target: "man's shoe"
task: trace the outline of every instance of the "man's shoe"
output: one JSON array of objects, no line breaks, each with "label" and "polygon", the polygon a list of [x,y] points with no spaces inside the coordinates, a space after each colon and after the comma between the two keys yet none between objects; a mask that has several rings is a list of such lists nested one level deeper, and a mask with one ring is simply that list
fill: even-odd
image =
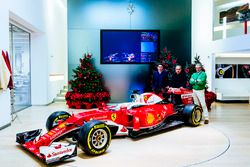
[{"label": "man's shoe", "polygon": [[209,124],[209,120],[205,120],[204,123],[205,124]]}]

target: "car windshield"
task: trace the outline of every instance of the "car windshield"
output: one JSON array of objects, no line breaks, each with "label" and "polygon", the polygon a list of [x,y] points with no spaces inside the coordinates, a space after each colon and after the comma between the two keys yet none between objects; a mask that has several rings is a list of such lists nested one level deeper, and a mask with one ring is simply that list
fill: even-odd
[{"label": "car windshield", "polygon": [[160,102],[161,100],[162,102],[162,98],[157,95],[156,95],[152,93],[144,93],[140,95],[139,103],[140,102],[146,104],[155,104]]},{"label": "car windshield", "polygon": [[131,109],[131,108],[140,106],[151,105],[158,103],[162,101],[162,98],[152,93],[144,93],[135,97],[138,97],[132,101],[134,102],[120,103],[115,105],[109,106],[109,109],[115,111],[120,110],[121,107],[126,107],[127,109]]}]

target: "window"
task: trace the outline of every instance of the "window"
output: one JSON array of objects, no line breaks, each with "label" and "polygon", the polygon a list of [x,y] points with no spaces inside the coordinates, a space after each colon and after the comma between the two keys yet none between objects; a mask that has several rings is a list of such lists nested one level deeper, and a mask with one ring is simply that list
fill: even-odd
[{"label": "window", "polygon": [[31,105],[31,95],[30,68],[30,33],[12,24],[9,25],[10,52],[10,56],[13,73],[14,91],[14,112],[20,111],[21,110]]},{"label": "window", "polygon": [[250,19],[250,7],[249,9],[250,0],[214,0],[214,8],[213,29],[213,40],[218,40],[236,36],[247,34],[248,33],[246,32],[250,30],[250,28],[247,23]]}]

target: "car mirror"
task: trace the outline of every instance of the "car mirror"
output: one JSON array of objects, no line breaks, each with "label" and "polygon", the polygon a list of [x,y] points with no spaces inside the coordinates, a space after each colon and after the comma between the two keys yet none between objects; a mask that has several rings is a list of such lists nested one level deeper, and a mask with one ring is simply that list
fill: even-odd
[{"label": "car mirror", "polygon": [[100,103],[102,104],[98,106],[99,111],[100,110],[108,108],[107,107],[105,103]]}]

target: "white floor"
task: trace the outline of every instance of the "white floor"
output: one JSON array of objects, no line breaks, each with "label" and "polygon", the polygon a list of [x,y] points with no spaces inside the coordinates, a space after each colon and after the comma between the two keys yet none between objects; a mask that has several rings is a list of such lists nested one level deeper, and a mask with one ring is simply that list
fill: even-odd
[{"label": "white floor", "polygon": [[[210,114],[210,124],[206,125],[201,125],[195,128],[189,127],[182,127],[162,133],[137,140],[133,140],[129,138],[121,138],[112,140],[111,144],[108,150],[103,156],[93,157],[88,156],[78,148],[78,156],[69,161],[55,165],[56,166],[61,166],[76,167],[80,166],[91,167],[105,166],[110,167],[137,167],[139,166],[144,167],[171,166],[169,167],[192,166],[210,167],[227,166],[250,166],[250,133],[249,129],[250,125],[250,105],[246,103],[234,104],[227,104],[217,103],[212,106]],[[67,110],[70,112],[78,112],[83,110],[68,110],[64,103],[55,103],[48,106],[34,106],[26,109],[18,113],[17,117],[10,127],[0,131],[0,158],[1,166],[7,167],[16,166],[28,167],[45,166],[44,164],[22,149],[15,142],[15,137],[16,133],[29,130],[41,128],[45,131],[45,123],[48,116],[53,112],[59,110]]]}]

